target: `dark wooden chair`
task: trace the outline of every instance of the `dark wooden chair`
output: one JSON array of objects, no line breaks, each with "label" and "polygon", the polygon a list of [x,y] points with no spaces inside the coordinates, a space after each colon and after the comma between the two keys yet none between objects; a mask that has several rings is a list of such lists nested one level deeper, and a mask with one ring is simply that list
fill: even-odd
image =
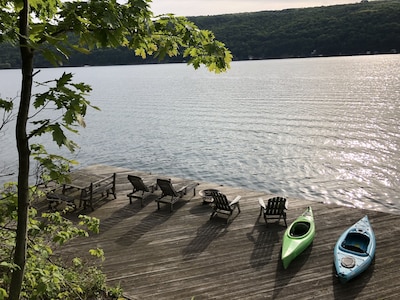
[{"label": "dark wooden chair", "polygon": [[210,219],[211,219],[216,215],[220,213],[223,214],[227,215],[228,217],[226,221],[228,225],[228,223],[233,213],[236,208],[238,209],[238,214],[241,212],[239,202],[241,196],[237,196],[234,200],[230,201],[227,198],[225,194],[218,192],[213,192],[211,193],[213,200],[212,204],[213,210],[213,211],[210,217]]},{"label": "dark wooden chair", "polygon": [[282,217],[287,228],[286,213],[287,208],[286,203],[286,198],[280,197],[274,197],[269,199],[266,206],[262,198],[259,198],[260,209],[260,213],[259,215],[260,217],[262,213],[265,220],[267,227],[268,225],[267,219],[278,219],[278,223]]},{"label": "dark wooden chair", "polygon": [[182,197],[187,194],[187,192],[193,189],[194,191],[193,197],[195,195],[195,191],[198,184],[194,182],[183,186],[179,188],[174,188],[176,187],[172,184],[171,179],[157,179],[157,184],[160,188],[162,192],[160,198],[156,199],[158,211],[160,208],[160,203],[169,204],[170,206],[170,210],[172,213],[173,209],[173,204],[177,202]]},{"label": "dark wooden chair", "polygon": [[[127,198],[128,196],[131,204],[132,204],[132,199],[135,198],[140,199],[141,203],[141,207],[144,207],[143,203],[144,195],[145,192],[149,192],[154,193],[154,191],[157,187],[156,183],[150,185],[146,185],[143,181],[141,177],[133,175],[128,175],[127,177],[132,186],[133,189],[131,193],[127,194]],[[138,192],[141,192],[141,195],[137,195]]]}]

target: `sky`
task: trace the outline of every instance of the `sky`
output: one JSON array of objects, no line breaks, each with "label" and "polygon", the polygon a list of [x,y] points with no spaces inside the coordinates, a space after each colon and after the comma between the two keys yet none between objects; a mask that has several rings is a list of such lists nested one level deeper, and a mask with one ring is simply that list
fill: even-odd
[{"label": "sky", "polygon": [[187,16],[214,15],[245,12],[250,12],[270,10],[280,10],[290,8],[299,8],[312,7],[327,6],[341,4],[349,4],[361,2],[361,0],[278,0],[153,0],[151,4],[151,9],[155,15],[166,13],[172,13],[178,16]]}]

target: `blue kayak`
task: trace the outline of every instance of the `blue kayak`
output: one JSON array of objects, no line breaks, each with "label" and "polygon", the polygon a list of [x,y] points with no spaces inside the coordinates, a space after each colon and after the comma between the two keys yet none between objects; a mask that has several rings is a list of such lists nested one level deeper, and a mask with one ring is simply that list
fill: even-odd
[{"label": "blue kayak", "polygon": [[345,283],[357,276],[366,270],[372,262],[375,254],[376,242],[374,233],[368,218],[368,216],[365,216],[345,231],[338,240],[334,248],[334,261],[336,272],[340,282]]}]

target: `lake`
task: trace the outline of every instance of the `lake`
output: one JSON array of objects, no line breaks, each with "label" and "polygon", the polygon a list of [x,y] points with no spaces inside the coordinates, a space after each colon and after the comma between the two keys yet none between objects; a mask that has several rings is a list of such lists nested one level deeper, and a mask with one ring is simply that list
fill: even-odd
[{"label": "lake", "polygon": [[[82,147],[70,157],[79,161],[81,166],[104,164],[129,168],[165,175],[175,176],[262,191],[285,196],[370,209],[400,213],[400,109],[400,55],[373,55],[367,56],[291,59],[233,62],[230,71],[217,75],[202,69],[196,70],[184,64],[178,64],[42,69],[34,79],[41,81],[53,79],[64,72],[73,72],[76,81],[82,81],[91,85],[93,90],[88,99],[102,111],[90,110],[86,118],[87,128],[80,130],[80,135],[72,138]],[[12,127],[8,127],[0,133],[0,169],[5,173],[15,171],[16,153]],[[20,70],[0,70],[0,97],[16,97],[20,88]]]}]

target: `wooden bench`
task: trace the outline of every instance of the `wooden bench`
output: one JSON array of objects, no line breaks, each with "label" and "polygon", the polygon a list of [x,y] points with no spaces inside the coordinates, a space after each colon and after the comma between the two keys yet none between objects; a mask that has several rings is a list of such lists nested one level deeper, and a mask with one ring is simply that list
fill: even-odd
[{"label": "wooden bench", "polygon": [[83,205],[85,209],[88,204],[92,210],[94,210],[93,205],[93,200],[100,195],[100,199],[104,198],[108,198],[111,193],[116,200],[116,172],[112,175],[104,178],[97,181],[93,182],[87,187],[83,188],[81,191],[79,207]]}]

